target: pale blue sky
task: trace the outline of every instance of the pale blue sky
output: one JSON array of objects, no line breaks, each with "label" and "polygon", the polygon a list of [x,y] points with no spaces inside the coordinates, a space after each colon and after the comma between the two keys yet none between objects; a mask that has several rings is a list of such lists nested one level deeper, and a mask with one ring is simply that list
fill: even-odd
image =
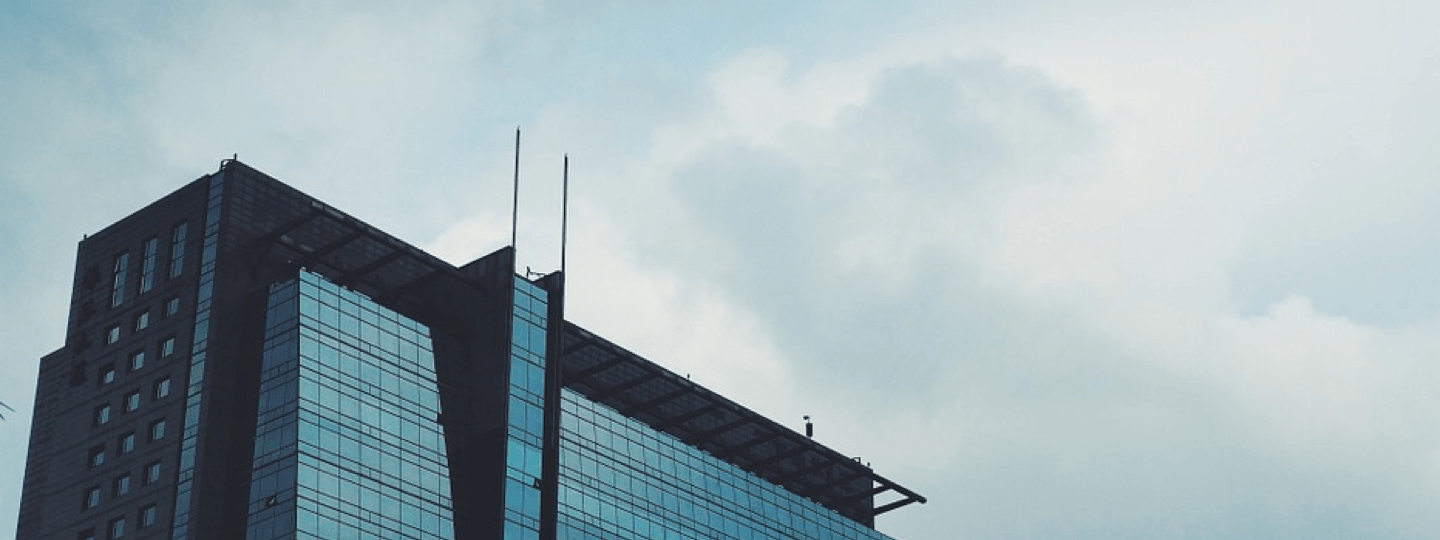
[{"label": "pale blue sky", "polygon": [[1422,2],[1044,2],[544,2],[176,2],[139,5],[19,1],[0,6],[0,175],[0,323],[9,344],[0,397],[16,408],[1,430],[0,531],[14,531],[37,359],[61,345],[76,241],[239,154],[242,160],[453,262],[464,262],[508,241],[513,127],[525,127],[520,261],[542,271],[557,266],[560,155],[573,157],[569,318],[797,429],[806,413],[817,418],[817,438],[931,498],[882,517],[878,528],[903,540],[1071,538],[1430,538],[1440,526],[1432,505],[1440,496],[1440,365],[1439,165],[1432,148],[1440,137],[1438,5]]}]

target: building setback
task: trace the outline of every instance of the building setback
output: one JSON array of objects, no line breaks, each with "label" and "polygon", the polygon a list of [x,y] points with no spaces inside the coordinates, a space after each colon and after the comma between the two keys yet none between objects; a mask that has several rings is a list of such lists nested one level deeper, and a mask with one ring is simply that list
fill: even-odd
[{"label": "building setback", "polygon": [[80,242],[64,347],[42,358],[17,533],[22,540],[151,539],[197,540],[362,539],[885,539],[874,527],[874,516],[925,499],[848,458],[564,319],[564,276],[558,272],[533,280],[516,274],[513,249],[507,247],[457,268],[232,159],[219,168]]}]

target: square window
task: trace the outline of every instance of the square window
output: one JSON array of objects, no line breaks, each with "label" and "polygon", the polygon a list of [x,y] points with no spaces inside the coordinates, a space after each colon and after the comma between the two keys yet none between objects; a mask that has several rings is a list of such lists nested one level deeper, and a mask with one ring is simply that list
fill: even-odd
[{"label": "square window", "polygon": [[108,538],[112,540],[125,537],[126,528],[126,521],[124,517],[118,517],[111,520],[109,524],[109,534]]},{"label": "square window", "polygon": [[175,350],[175,337],[171,336],[161,341],[159,356],[163,358],[168,357],[173,355]]},{"label": "square window", "polygon": [[141,312],[136,318],[135,321],[134,330],[137,332],[147,329],[150,323],[150,315],[148,311]]},{"label": "square window", "polygon": [[158,399],[166,397],[170,394],[171,381],[168,376],[158,380],[154,383],[153,394],[153,399]]},{"label": "square window", "polygon": [[119,342],[121,326],[117,324],[112,326],[107,329],[104,341],[104,345],[110,345]]},{"label": "square window", "polygon": [[145,351],[141,350],[131,354],[129,364],[130,371],[136,371],[143,368],[146,360],[145,355]]},{"label": "square window", "polygon": [[116,370],[113,363],[111,363],[102,365],[99,369],[99,373],[97,379],[99,386],[103,386],[114,382],[116,377]]},{"label": "square window", "polygon": [[100,466],[105,463],[105,448],[103,444],[89,448],[87,459],[87,468],[92,468]]},{"label": "square window", "polygon": [[166,423],[164,419],[160,419],[150,423],[149,430],[149,441],[156,441],[164,438],[166,429]]},{"label": "square window", "polygon": [[112,497],[118,497],[126,495],[131,491],[131,477],[128,472],[117,477],[113,481],[113,493]]},{"label": "square window", "polygon": [[109,403],[99,406],[94,409],[92,422],[93,426],[101,426],[107,424],[111,419],[111,407]]},{"label": "square window", "polygon": [[124,412],[127,413],[133,412],[139,409],[141,401],[140,398],[140,391],[137,389],[125,395],[123,402],[124,404]]},{"label": "square window", "polygon": [[164,310],[164,317],[169,317],[177,315],[179,312],[180,304],[180,300],[177,295],[166,300]]},{"label": "square window", "polygon": [[117,446],[117,455],[124,455],[134,450],[136,437],[134,432],[130,432],[123,435],[118,439]]},{"label": "square window", "polygon": [[149,485],[158,482],[160,479],[162,467],[161,462],[157,460],[149,464],[145,468],[145,472],[142,481],[142,485]]},{"label": "square window", "polygon": [[98,507],[100,500],[100,486],[93,486],[86,489],[82,498],[82,510],[88,510]]},{"label": "square window", "polygon": [[137,528],[142,529],[156,525],[158,521],[158,510],[156,505],[152,504],[144,507],[139,511],[138,522]]}]

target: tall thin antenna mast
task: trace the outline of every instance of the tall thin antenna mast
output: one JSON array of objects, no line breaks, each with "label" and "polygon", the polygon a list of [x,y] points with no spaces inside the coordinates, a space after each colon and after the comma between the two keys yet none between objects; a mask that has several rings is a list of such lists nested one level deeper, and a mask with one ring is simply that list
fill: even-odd
[{"label": "tall thin antenna mast", "polygon": [[566,267],[566,252],[568,236],[568,153],[564,155],[562,194],[562,230],[561,261],[560,270],[563,275]]},{"label": "tall thin antenna mast", "polygon": [[511,244],[512,250],[516,247],[516,242],[518,219],[518,190],[520,159],[520,151],[521,133],[518,125],[516,131],[515,154],[514,177],[513,191],[512,214],[512,240]]}]

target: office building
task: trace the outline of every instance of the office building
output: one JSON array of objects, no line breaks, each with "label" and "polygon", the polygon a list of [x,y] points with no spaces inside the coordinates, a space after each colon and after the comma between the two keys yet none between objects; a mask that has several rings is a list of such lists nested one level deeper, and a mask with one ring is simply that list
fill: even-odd
[{"label": "office building", "polygon": [[564,276],[557,272],[534,279],[516,273],[513,249],[507,247],[457,268],[232,159],[219,168],[93,235],[79,244],[65,344],[42,359],[17,534],[24,540],[151,539],[197,540],[362,539],[882,539],[873,517],[924,498],[846,457],[564,319]]}]

